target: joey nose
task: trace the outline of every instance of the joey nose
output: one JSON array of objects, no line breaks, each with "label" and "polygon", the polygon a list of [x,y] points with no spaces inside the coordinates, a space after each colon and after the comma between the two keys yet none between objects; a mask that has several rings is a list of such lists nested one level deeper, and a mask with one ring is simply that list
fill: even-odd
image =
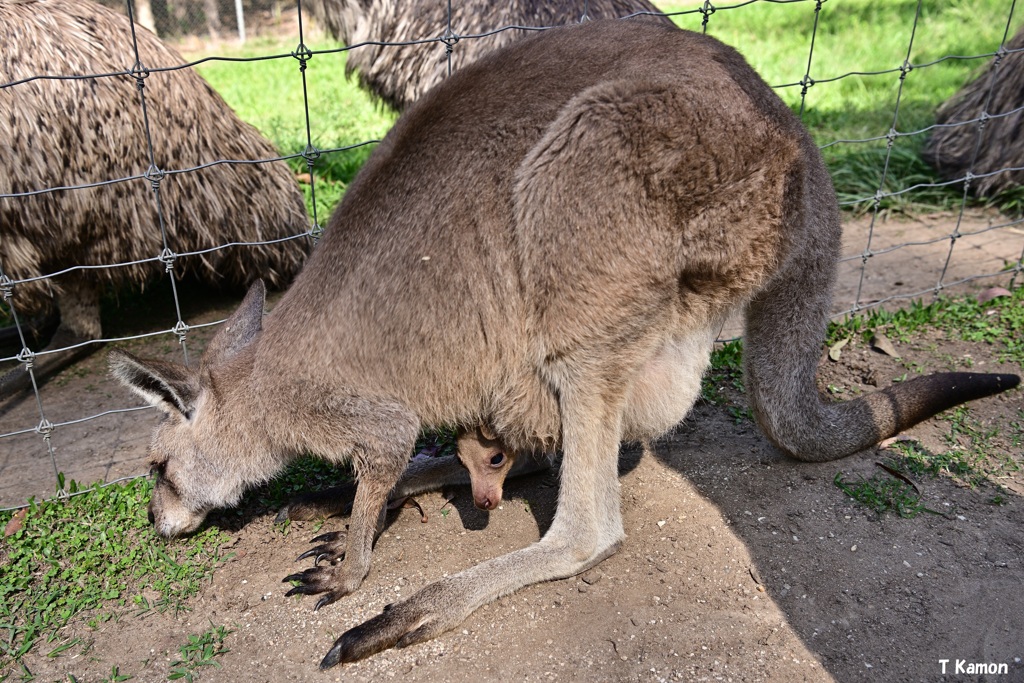
[{"label": "joey nose", "polygon": [[497,505],[495,501],[489,496],[482,496],[474,499],[475,506],[479,509],[487,511],[493,510]]},{"label": "joey nose", "polygon": [[150,524],[155,524],[155,516],[152,509],[151,505],[147,507],[147,517]]}]

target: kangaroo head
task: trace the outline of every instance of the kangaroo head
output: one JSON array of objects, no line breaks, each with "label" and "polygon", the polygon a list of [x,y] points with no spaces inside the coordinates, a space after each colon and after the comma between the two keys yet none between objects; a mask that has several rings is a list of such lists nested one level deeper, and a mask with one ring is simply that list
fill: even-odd
[{"label": "kangaroo head", "polygon": [[218,367],[235,356],[256,338],[261,328],[265,291],[262,281],[257,281],[250,289],[242,303],[212,339],[197,368],[158,360],[144,360],[118,348],[109,353],[108,362],[114,377],[166,415],[155,431],[150,449],[151,463],[156,479],[149,507],[149,517],[161,536],[172,537],[195,531],[211,509],[236,504],[247,486],[254,480],[250,459],[237,457],[237,451],[247,446],[236,442],[237,430],[224,430],[229,417],[222,408],[224,387],[213,390],[212,376]]},{"label": "kangaroo head", "polygon": [[484,425],[480,425],[474,430],[461,432],[457,440],[457,455],[469,472],[473,497],[475,506],[483,510],[494,510],[501,501],[503,493],[503,483],[517,456],[511,451]]}]

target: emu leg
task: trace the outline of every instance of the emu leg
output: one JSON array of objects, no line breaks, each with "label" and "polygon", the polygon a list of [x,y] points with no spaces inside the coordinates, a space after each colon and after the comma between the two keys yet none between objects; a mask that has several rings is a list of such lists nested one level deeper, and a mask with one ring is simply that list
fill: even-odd
[{"label": "emu leg", "polygon": [[[57,298],[57,305],[60,315],[60,323],[49,343],[44,349],[45,355],[37,355],[32,361],[32,369],[37,385],[96,350],[97,344],[88,344],[64,351],[59,350],[101,338],[99,290],[96,284],[79,277],[71,277],[66,283],[65,289]],[[5,401],[32,387],[32,380],[25,363],[0,376],[0,401]]]}]

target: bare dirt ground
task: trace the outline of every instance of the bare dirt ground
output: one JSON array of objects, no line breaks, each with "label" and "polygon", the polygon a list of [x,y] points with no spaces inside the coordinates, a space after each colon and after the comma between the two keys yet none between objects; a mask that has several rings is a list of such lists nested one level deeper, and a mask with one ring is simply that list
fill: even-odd
[{"label": "bare dirt ground", "polygon": [[[52,660],[41,647],[24,660],[38,680],[102,680],[114,667],[140,681],[165,681],[180,646],[192,635],[222,624],[232,629],[218,668],[202,668],[196,680],[223,681],[346,680],[473,681],[505,680],[632,681],[1024,681],[1024,536],[1022,428],[1024,393],[1016,391],[972,404],[971,418],[996,432],[987,448],[1019,466],[998,479],[1005,502],[996,506],[994,485],[963,486],[946,476],[916,479],[926,506],[938,512],[909,519],[869,511],[834,486],[835,475],[870,477],[888,453],[875,449],[834,464],[793,463],[773,450],[753,423],[718,406],[700,403],[683,425],[648,452],[623,450],[621,481],[626,540],[620,552],[580,577],[530,587],[476,611],[460,628],[428,643],[319,673],[317,663],[340,633],[435,579],[536,540],[551,520],[557,488],[551,474],[510,482],[503,507],[489,514],[475,510],[465,489],[419,497],[429,521],[413,510],[400,510],[376,545],[373,568],[360,591],[314,614],[312,598],[285,598],[282,577],[307,565],[293,562],[316,532],[313,523],[295,523],[286,535],[272,525],[272,514],[250,516],[229,527],[231,559],[215,570],[210,584],[180,613],[126,614],[93,630],[78,622],[66,630],[90,645],[86,654],[75,648]],[[837,362],[823,360],[820,385],[838,387],[842,399],[883,386],[907,372],[969,368],[1021,373],[1023,368],[997,364],[994,348],[947,341],[936,333],[899,346],[901,361],[851,342]],[[157,415],[143,410],[58,428],[52,437],[59,468],[81,482],[145,471],[145,444]],[[44,386],[43,405],[51,422],[127,405],[126,395],[106,378],[101,355],[96,355]],[[0,439],[0,501],[10,503],[53,490],[53,469],[38,433]],[[945,453],[949,422],[933,419],[909,432],[931,453]],[[36,404],[27,400],[0,417],[0,433],[39,422]],[[954,675],[955,660],[1008,665],[1006,675]],[[229,301],[196,302],[188,321],[222,318]],[[173,341],[137,342],[136,352],[171,357],[179,353]],[[933,277],[925,269],[906,264],[886,271],[905,282]],[[1015,259],[1024,240],[1008,239],[1003,251]],[[345,520],[327,520],[323,530],[339,529]],[[139,311],[123,329],[143,325]]]}]

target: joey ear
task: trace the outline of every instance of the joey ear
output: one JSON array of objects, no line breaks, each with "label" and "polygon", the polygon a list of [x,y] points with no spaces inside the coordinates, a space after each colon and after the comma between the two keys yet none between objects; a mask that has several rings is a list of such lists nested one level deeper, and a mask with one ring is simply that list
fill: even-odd
[{"label": "joey ear", "polygon": [[266,290],[262,280],[258,279],[251,286],[242,302],[233,314],[225,321],[220,329],[210,342],[202,358],[202,365],[206,366],[229,359],[251,342],[262,328],[262,318],[264,310]]},{"label": "joey ear", "polygon": [[496,441],[498,438],[497,434],[491,430],[489,426],[484,423],[482,423],[477,426],[478,437],[487,441]]},{"label": "joey ear", "polygon": [[143,360],[121,349],[114,349],[108,353],[108,363],[114,377],[149,403],[169,414],[176,412],[187,418],[191,417],[198,392],[198,385],[194,374],[183,365],[155,360]]}]

